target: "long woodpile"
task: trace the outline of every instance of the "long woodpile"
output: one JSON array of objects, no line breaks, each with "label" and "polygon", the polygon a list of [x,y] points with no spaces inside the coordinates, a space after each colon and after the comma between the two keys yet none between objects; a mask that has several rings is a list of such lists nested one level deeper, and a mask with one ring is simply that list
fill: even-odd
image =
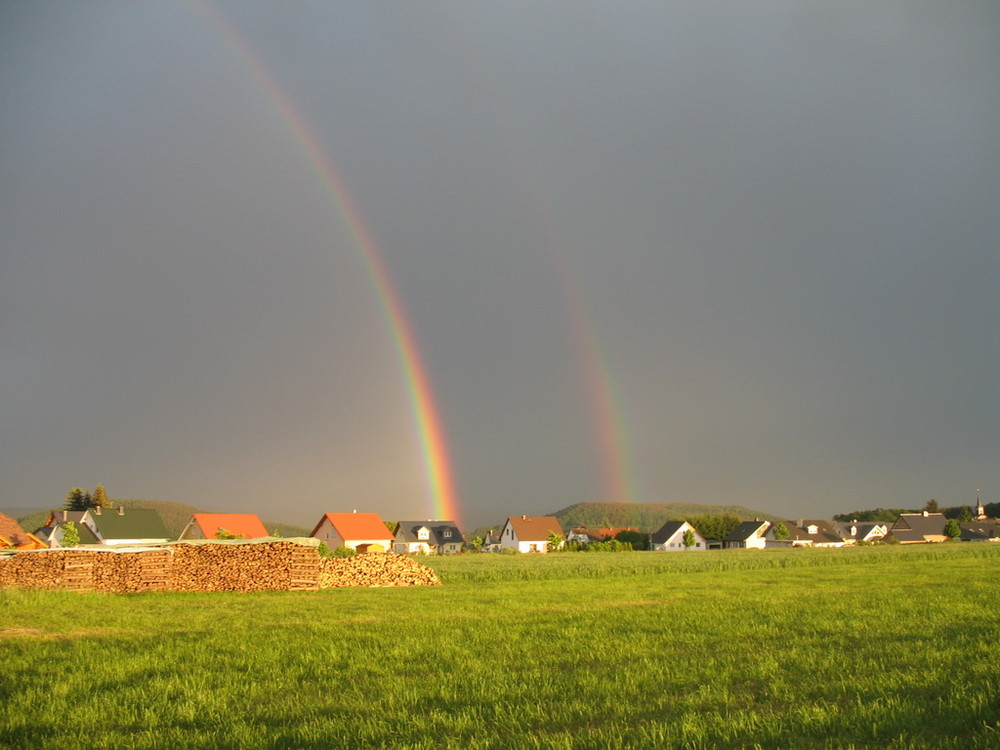
[{"label": "long woodpile", "polygon": [[350,558],[321,558],[315,547],[287,541],[268,542],[184,544],[138,551],[118,551],[87,549],[31,551],[0,557],[0,587],[54,588],[125,593],[164,590],[213,592],[220,591],[272,591],[279,590],[314,591],[320,588],[440,585],[440,581],[431,569],[408,557],[388,554],[365,554]]},{"label": "long woodpile", "polygon": [[285,541],[247,544],[220,544],[178,545],[174,547],[172,589],[182,591],[228,591],[319,590],[319,557],[316,548]]},{"label": "long woodpile", "polygon": [[390,554],[363,554],[348,558],[321,558],[320,581],[320,588],[347,587],[380,587],[440,585],[440,581],[432,569],[407,556]]}]

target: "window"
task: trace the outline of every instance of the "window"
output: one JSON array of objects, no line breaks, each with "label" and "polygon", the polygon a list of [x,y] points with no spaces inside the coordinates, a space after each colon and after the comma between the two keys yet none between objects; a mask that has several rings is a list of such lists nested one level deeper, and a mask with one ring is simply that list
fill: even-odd
[{"label": "window", "polygon": [[446,538],[451,538],[453,532],[449,529],[445,529],[444,531],[443,529],[443,537]]},{"label": "window", "polygon": [[429,540],[429,529],[423,527],[418,530],[417,536],[419,540]]}]

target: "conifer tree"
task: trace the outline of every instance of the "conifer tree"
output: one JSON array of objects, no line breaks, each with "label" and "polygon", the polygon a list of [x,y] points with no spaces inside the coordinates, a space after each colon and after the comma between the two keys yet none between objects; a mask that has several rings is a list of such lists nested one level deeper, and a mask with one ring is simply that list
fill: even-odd
[{"label": "conifer tree", "polygon": [[64,509],[74,511],[79,511],[86,510],[91,507],[92,498],[89,492],[85,492],[82,488],[76,487],[67,494],[65,502]]},{"label": "conifer tree", "polygon": [[103,484],[98,483],[93,493],[91,507],[110,508],[112,507],[111,501],[108,497]]}]

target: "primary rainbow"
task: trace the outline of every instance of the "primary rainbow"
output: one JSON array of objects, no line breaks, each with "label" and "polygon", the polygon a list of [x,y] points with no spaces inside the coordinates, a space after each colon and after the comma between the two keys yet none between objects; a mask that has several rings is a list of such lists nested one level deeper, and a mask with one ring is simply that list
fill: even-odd
[{"label": "primary rainbow", "polygon": [[204,0],[190,0],[247,70],[288,127],[324,185],[362,258],[376,292],[405,377],[407,391],[419,437],[435,518],[460,522],[459,510],[444,432],[424,364],[420,355],[415,336],[401,300],[371,231],[324,148],[303,117],[262,62],[255,56],[247,43],[217,9]]}]

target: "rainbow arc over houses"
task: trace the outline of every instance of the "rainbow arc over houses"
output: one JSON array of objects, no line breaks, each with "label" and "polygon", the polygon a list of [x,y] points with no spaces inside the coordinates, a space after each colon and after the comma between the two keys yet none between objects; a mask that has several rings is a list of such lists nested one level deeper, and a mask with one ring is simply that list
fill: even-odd
[{"label": "rainbow arc over houses", "polygon": [[373,285],[404,376],[409,401],[418,434],[435,517],[462,523],[445,436],[430,383],[411,323],[372,232],[325,149],[302,115],[246,41],[219,11],[205,0],[190,0],[210,27],[216,31],[227,47],[248,72],[290,131],[322,183],[362,258]]}]

